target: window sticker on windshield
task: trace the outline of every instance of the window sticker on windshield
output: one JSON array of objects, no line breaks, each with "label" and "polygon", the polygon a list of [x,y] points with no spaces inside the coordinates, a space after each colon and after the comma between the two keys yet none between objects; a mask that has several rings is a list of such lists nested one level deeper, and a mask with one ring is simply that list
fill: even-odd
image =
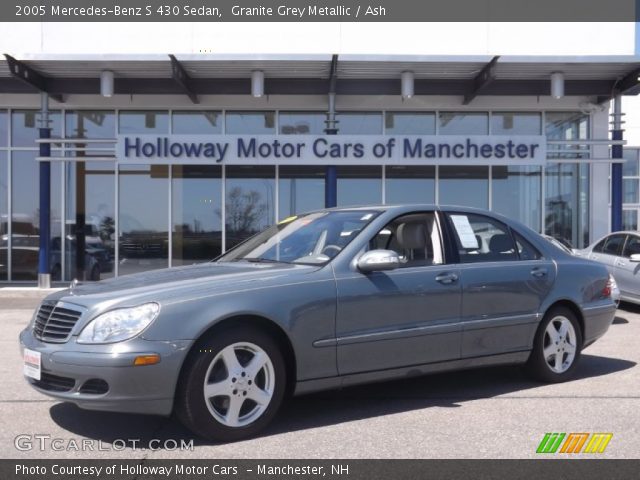
[{"label": "window sticker on windshield", "polygon": [[278,225],[289,223],[296,219],[298,217],[296,216],[290,216],[284,219],[279,222],[278,221]]},{"label": "window sticker on windshield", "polygon": [[451,215],[450,217],[453,223],[461,243],[462,247],[466,249],[475,249],[479,248],[479,246],[473,229],[470,224],[468,217],[465,215]]}]

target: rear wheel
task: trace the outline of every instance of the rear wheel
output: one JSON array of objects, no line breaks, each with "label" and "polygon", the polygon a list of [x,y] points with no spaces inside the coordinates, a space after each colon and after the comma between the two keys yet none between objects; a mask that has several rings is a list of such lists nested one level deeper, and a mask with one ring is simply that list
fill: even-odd
[{"label": "rear wheel", "polygon": [[565,307],[555,307],[546,314],[538,329],[534,343],[534,347],[526,366],[527,370],[532,377],[545,382],[556,383],[568,380],[573,376],[581,355],[581,349],[583,340],[580,326],[574,313]]},{"label": "rear wheel", "polygon": [[286,372],[283,357],[276,342],[266,333],[251,327],[215,331],[193,351],[184,367],[177,395],[176,412],[183,424],[195,433],[210,440],[221,441],[235,441],[255,435],[273,419],[284,397],[286,381]]}]

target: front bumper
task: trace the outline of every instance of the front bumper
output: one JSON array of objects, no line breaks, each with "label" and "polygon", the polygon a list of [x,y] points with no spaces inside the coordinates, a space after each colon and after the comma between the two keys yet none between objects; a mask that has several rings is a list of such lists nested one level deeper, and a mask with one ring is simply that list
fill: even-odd
[{"label": "front bumper", "polygon": [[[42,380],[37,381],[29,377],[24,377],[37,391],[60,400],[72,402],[84,409],[147,414],[169,415],[172,410],[175,390],[181,366],[193,342],[186,340],[168,342],[162,341],[149,341],[139,338],[115,344],[103,345],[85,345],[76,343],[75,336],[65,343],[45,343],[35,338],[31,329],[27,328],[20,333],[21,355],[25,348],[41,352]],[[147,354],[160,354],[160,362],[154,365],[133,366],[135,357]],[[108,387],[105,393],[104,384],[95,380],[102,380]]]}]

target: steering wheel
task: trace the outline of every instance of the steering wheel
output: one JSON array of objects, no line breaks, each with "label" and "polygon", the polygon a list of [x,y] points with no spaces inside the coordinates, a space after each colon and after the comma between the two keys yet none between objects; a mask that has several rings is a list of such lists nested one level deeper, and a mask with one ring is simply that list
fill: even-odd
[{"label": "steering wheel", "polygon": [[[339,253],[342,249],[343,248],[337,245],[329,244],[331,245],[327,245],[322,249],[322,253],[332,258]],[[335,253],[330,253],[330,252],[334,252]]]}]

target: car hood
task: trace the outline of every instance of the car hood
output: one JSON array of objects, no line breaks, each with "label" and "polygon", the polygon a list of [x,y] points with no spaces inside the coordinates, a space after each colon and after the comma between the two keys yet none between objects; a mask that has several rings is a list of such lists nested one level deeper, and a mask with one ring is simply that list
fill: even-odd
[{"label": "car hood", "polygon": [[102,304],[108,303],[112,305],[129,303],[133,300],[142,301],[171,301],[173,298],[183,300],[190,295],[201,295],[208,292],[217,294],[271,285],[286,281],[284,277],[304,275],[320,268],[313,266],[273,263],[228,262],[222,263],[212,263],[158,270],[123,276],[98,282],[81,284],[49,296],[47,300],[60,300],[90,308]]}]

